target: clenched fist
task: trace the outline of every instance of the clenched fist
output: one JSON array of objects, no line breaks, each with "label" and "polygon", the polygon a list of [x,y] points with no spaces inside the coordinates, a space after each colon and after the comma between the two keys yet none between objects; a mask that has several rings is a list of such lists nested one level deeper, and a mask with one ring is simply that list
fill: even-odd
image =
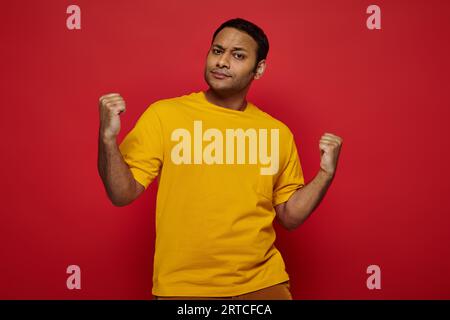
[{"label": "clenched fist", "polygon": [[335,176],[335,172],[337,165],[340,152],[343,141],[344,140],[340,137],[330,133],[325,133],[321,138],[319,143],[319,147],[321,152],[321,156],[320,169],[322,170],[331,177]]},{"label": "clenched fist", "polygon": [[120,131],[120,113],[125,112],[126,108],[125,102],[123,98],[117,93],[112,93],[101,96],[99,99],[100,126],[100,137],[105,140],[112,140],[116,138]]}]

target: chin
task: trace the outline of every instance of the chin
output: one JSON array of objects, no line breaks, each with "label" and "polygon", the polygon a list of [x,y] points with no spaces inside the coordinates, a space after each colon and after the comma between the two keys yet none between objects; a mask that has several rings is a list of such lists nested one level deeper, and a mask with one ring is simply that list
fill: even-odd
[{"label": "chin", "polygon": [[209,85],[209,86],[211,90],[212,90],[219,93],[220,92],[224,93],[228,92],[233,91],[233,88],[231,87],[219,85],[216,84],[212,82],[207,84]]},{"label": "chin", "polygon": [[213,80],[215,79],[210,79],[207,77],[205,77],[205,80],[211,90],[213,90],[217,92],[227,91],[231,88],[221,85],[220,82],[218,83]]}]

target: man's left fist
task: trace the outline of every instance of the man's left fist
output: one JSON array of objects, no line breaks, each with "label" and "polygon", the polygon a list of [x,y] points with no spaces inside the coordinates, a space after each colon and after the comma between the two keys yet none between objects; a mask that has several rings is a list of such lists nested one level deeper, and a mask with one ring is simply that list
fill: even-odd
[{"label": "man's left fist", "polygon": [[340,152],[341,147],[343,142],[343,139],[333,134],[329,133],[325,133],[321,138],[319,143],[319,147],[321,151],[321,156],[320,169],[324,172],[331,177],[334,177]]}]

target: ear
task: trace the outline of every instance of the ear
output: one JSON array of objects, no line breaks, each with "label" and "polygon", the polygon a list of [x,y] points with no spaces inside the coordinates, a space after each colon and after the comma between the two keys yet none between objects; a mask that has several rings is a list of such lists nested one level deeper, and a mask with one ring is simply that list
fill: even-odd
[{"label": "ear", "polygon": [[266,63],[265,59],[259,62],[254,76],[254,79],[258,79],[261,78],[264,72],[266,67]]}]

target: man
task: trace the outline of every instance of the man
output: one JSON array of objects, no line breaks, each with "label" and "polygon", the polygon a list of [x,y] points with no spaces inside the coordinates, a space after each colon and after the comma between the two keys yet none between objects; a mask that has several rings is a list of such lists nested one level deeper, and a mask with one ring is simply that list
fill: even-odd
[{"label": "man", "polygon": [[285,229],[294,230],[307,218],[321,201],[335,174],[342,138],[326,132],[319,141],[321,154],[320,169],[314,179],[305,185],[302,171],[293,135],[288,127],[245,99],[253,79],[261,79],[264,72],[269,45],[267,38],[262,30],[251,22],[238,18],[223,23],[215,32],[205,65],[204,76],[209,87],[207,91],[195,92],[178,97],[156,101],[148,107],[119,146],[115,142],[120,129],[120,113],[125,112],[125,102],[119,94],[113,93],[102,96],[99,102],[100,120],[98,169],[110,199],[115,206],[125,206],[134,201],[155,178],[159,177],[156,210],[156,236],[152,294],[158,299],[292,299],[289,289],[289,279],[282,256],[274,245],[275,235],[272,223],[275,216]]}]

